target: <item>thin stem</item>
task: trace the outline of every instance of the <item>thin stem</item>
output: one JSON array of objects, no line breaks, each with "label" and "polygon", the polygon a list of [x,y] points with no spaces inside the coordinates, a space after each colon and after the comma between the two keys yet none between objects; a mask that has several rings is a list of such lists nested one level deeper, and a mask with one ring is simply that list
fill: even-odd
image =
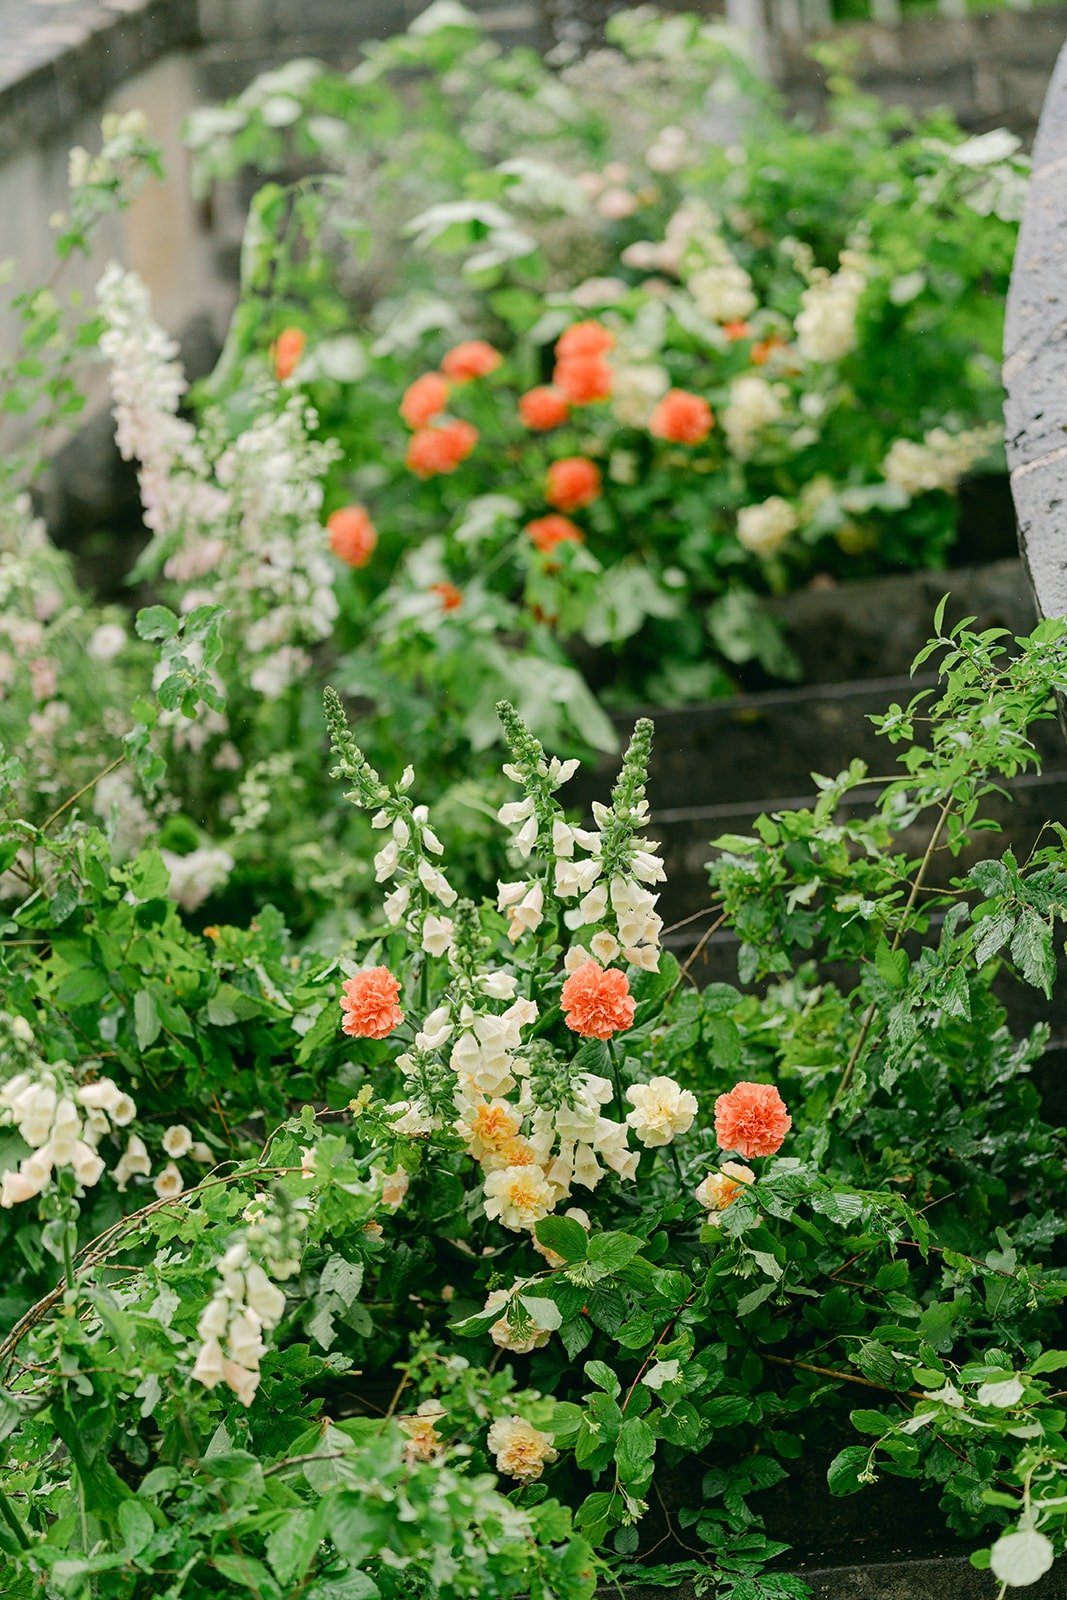
[{"label": "thin stem", "polygon": [[685,1181],[680,1161],[676,1147],[673,1141],[667,1147],[673,1164],[678,1181],[680,1189],[684,1195],[685,1189]]},{"label": "thin stem", "polygon": [[619,1066],[616,1055],[613,1040],[607,1039],[606,1044],[615,1090],[615,1096],[620,1118],[625,1119],[626,1113],[626,1104],[624,1100]]},{"label": "thin stem", "polygon": [[0,1489],[0,1515],[9,1527],[20,1547],[25,1550],[30,1550],[31,1542],[19,1518],[4,1491]]},{"label": "thin stem", "polygon": [[124,753],[115,759],[74,794],[69,797],[42,824],[40,832],[44,832],[71,806],[83,795],[91,790],[105,777],[127,761]]},{"label": "thin stem", "polygon": [[72,1297],[76,1296],[77,1290],[77,1283],[74,1271],[72,1241],[73,1224],[68,1223],[63,1234],[63,1253],[64,1271],[67,1289]]},{"label": "thin stem", "polygon": [[[947,799],[942,805],[918,872],[911,886],[911,890],[899,925],[891,947],[891,952],[895,953],[900,947],[907,928],[909,918],[924,882],[942,833],[951,802]],[[846,1092],[864,1048],[877,1011],[877,1001],[872,1001],[867,1007],[857,1039],[832,1100],[830,1110],[834,1110]]]}]

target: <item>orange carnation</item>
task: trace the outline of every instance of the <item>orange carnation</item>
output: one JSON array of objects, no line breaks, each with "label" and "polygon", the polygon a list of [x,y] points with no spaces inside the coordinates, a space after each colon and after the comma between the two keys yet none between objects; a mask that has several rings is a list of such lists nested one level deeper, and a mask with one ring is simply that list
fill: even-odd
[{"label": "orange carnation", "polygon": [[615,336],[600,323],[594,320],[586,320],[573,325],[565,331],[557,342],[555,352],[558,360],[581,357],[604,356],[615,344]]},{"label": "orange carnation", "polygon": [[766,364],[776,350],[785,348],[785,340],[780,336],[775,335],[767,338],[754,345],[750,354],[750,358],[753,365],[760,366]]},{"label": "orange carnation", "polygon": [[604,969],[591,957],[571,975],[562,986],[561,1003],[567,1027],[583,1037],[608,1040],[617,1032],[628,1029],[632,1024],[637,1004],[630,994],[626,973],[616,968]]},{"label": "orange carnation", "polygon": [[521,421],[533,431],[548,431],[562,424],[569,417],[569,406],[566,398],[551,386],[539,386],[520,396],[518,407]]},{"label": "orange carnation", "polygon": [[457,610],[461,607],[463,598],[460,590],[452,582],[444,581],[430,586],[430,592],[437,594],[440,599],[442,609],[446,612]]},{"label": "orange carnation", "polygon": [[584,543],[584,537],[580,529],[568,518],[556,513],[551,513],[527,524],[525,531],[539,551],[545,555],[549,555],[561,544],[567,542]]},{"label": "orange carnation", "polygon": [[449,378],[458,383],[486,376],[497,368],[502,362],[502,355],[485,340],[470,340],[462,342],[446,353],[441,363],[441,370]]},{"label": "orange carnation", "polygon": [[609,398],[612,391],[613,374],[610,366],[601,356],[567,356],[557,361],[553,374],[553,383],[572,405],[584,405]]},{"label": "orange carnation", "polygon": [[734,1151],[746,1158],[772,1155],[778,1151],[793,1123],[777,1089],[772,1085],[740,1081],[729,1093],[719,1096],[715,1103],[715,1128],[718,1145],[723,1150]]},{"label": "orange carnation", "polygon": [[597,465],[583,456],[564,458],[551,464],[548,470],[546,496],[549,503],[566,512],[575,510],[596,500],[601,493],[601,476]]},{"label": "orange carnation", "polygon": [[401,417],[411,429],[422,428],[445,409],[449,392],[449,383],[437,372],[428,372],[416,379],[405,391],[399,409]]},{"label": "orange carnation", "polygon": [[377,532],[366,509],[361,505],[355,504],[340,508],[332,513],[327,521],[330,548],[339,559],[355,568],[361,568],[368,563],[378,542]]},{"label": "orange carnation", "polygon": [[411,437],[406,456],[406,464],[419,477],[427,478],[437,474],[451,473],[473,450],[478,438],[478,432],[471,424],[460,420],[454,420],[418,429]]},{"label": "orange carnation", "polygon": [[404,1015],[398,1003],[399,983],[385,966],[360,970],[342,984],[343,996],[340,1003],[344,1014],[341,1030],[353,1037],[383,1039],[404,1021]]},{"label": "orange carnation", "polygon": [[275,374],[278,380],[283,382],[292,376],[302,357],[306,346],[306,335],[299,329],[292,326],[283,330],[272,347],[272,356]]},{"label": "orange carnation", "polygon": [[659,402],[653,411],[648,424],[651,433],[668,441],[693,445],[703,442],[714,425],[713,413],[703,398],[683,390],[671,389]]},{"label": "orange carnation", "polygon": [[732,342],[749,337],[750,333],[749,324],[743,320],[728,322],[722,325],[722,330],[727,339]]}]

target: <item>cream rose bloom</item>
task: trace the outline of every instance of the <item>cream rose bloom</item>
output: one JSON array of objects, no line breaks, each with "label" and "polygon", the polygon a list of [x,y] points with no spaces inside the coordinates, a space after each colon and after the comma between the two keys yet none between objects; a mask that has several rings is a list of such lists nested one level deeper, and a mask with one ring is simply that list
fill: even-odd
[{"label": "cream rose bloom", "polygon": [[555,1193],[539,1167],[533,1164],[508,1167],[488,1174],[484,1187],[486,1215],[491,1219],[498,1219],[503,1226],[513,1231],[529,1230],[553,1209]]},{"label": "cream rose bloom", "polygon": [[558,1453],[549,1436],[524,1419],[517,1417],[498,1418],[490,1427],[487,1438],[488,1447],[495,1456],[498,1471],[523,1483],[533,1482],[541,1476],[545,1465],[557,1459]]},{"label": "cream rose bloom", "polygon": [[764,558],[773,556],[798,526],[798,518],[794,507],[781,496],[771,496],[766,501],[741,508],[738,514],[737,536],[741,546]]},{"label": "cream rose bloom", "polygon": [[656,1076],[645,1085],[637,1084],[626,1091],[626,1097],[635,1108],[627,1114],[626,1121],[640,1142],[649,1148],[667,1145],[690,1128],[697,1112],[697,1099],[691,1092],[683,1089],[668,1076]]}]

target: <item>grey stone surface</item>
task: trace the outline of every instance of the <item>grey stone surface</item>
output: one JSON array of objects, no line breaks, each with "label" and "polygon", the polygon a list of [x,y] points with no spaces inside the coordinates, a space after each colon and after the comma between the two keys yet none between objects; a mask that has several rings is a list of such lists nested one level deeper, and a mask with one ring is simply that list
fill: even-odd
[{"label": "grey stone surface", "polygon": [[[798,1573],[811,1587],[814,1600],[996,1600],[1000,1587],[989,1573],[976,1572],[965,1559],[952,1557],[922,1561],[854,1565],[804,1570]],[[673,1590],[636,1585],[625,1586],[625,1600],[695,1600],[695,1590],[687,1583]],[[1067,1577],[1056,1568],[1025,1591],[1030,1600],[1067,1600]]]},{"label": "grey stone surface", "polygon": [[1067,292],[1067,52],[1061,52],[1046,99],[1034,151],[1034,168],[1016,256],[1006,322],[1004,374],[1007,393],[1005,412],[1008,457],[1022,550],[1043,615],[1067,615]]}]

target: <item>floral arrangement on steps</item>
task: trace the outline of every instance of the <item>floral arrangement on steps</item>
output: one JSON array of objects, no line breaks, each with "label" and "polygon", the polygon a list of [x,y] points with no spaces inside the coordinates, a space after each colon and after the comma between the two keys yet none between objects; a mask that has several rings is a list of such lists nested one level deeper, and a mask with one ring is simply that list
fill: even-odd
[{"label": "floral arrangement on steps", "polygon": [[[167,869],[151,847],[123,867],[88,818],[30,831],[33,878],[2,949],[0,1119],[11,1132],[1,1200],[12,1262],[0,1352],[7,1457],[0,1471],[0,1538],[12,1600],[44,1590],[74,1600],[197,1596],[243,1585],[278,1600],[296,1585],[314,1597],[493,1594],[588,1597],[608,1570],[670,1585],[690,1575],[730,1600],[804,1595],[763,1515],[805,1452],[826,1465],[831,1493],[855,1493],[887,1472],[937,1484],[954,1530],[969,1538],[1005,1593],[1045,1573],[1062,1543],[1065,1457],[1055,1341],[1065,1282],[1047,1258],[1063,1224],[1063,1162],[1025,1076],[1046,1035],[1013,1041],[992,987],[1002,951],[1026,981],[1050,990],[1053,928],[1065,918],[1063,842],[985,862],[940,890],[930,872],[939,852],[960,850],[991,787],[1035,760],[1026,731],[1067,677],[1064,624],[1044,623],[1009,656],[995,633],[941,632],[943,690],[884,719],[905,755],[870,819],[841,827],[835,800],[866,774],[843,773],[815,812],[783,813],[729,846],[714,866],[715,903],[742,931],[747,972],[785,972],[765,993],[696,989],[663,944],[656,894],[663,877],[644,792],[652,727],[638,723],[610,799],[577,827],[558,799],[575,765],[551,757],[508,705],[499,707],[517,797],[500,807],[514,873],[480,904],[456,894],[451,861],[409,770],[388,786],[357,748],[336,695],[325,698],[336,775],[377,833],[382,910],[355,948],[339,957],[292,944],[279,917],[191,932],[166,897]],[[857,961],[855,989],[820,980],[798,951]],[[921,860],[900,847],[901,832],[927,813],[935,819]],[[664,1500],[659,1477],[674,1462],[687,1472],[683,1504]],[[930,747],[910,743],[918,714],[929,717]]]},{"label": "floral arrangement on steps", "polygon": [[[955,493],[961,477],[1000,461],[999,332],[1025,170],[1016,139],[1000,130],[970,141],[942,117],[910,124],[863,98],[835,67],[829,127],[817,133],[785,118],[720,27],[691,16],[624,13],[610,20],[611,48],[552,70],[532,52],[502,52],[461,5],[436,4],[347,76],[301,61],[263,76],[228,107],[199,113],[189,128],[205,185],[247,167],[276,174],[254,198],[244,240],[242,301],[217,372],[193,398],[244,409],[268,373],[315,406],[323,436],[341,445],[325,493],[339,563],[336,681],[379,707],[375,743],[400,712],[477,749],[497,739],[493,702],[503,691],[552,745],[611,740],[585,685],[614,705],[683,704],[797,670],[760,597],[804,584],[944,562],[957,535]],[[290,163],[320,164],[321,177],[284,181]]]}]

